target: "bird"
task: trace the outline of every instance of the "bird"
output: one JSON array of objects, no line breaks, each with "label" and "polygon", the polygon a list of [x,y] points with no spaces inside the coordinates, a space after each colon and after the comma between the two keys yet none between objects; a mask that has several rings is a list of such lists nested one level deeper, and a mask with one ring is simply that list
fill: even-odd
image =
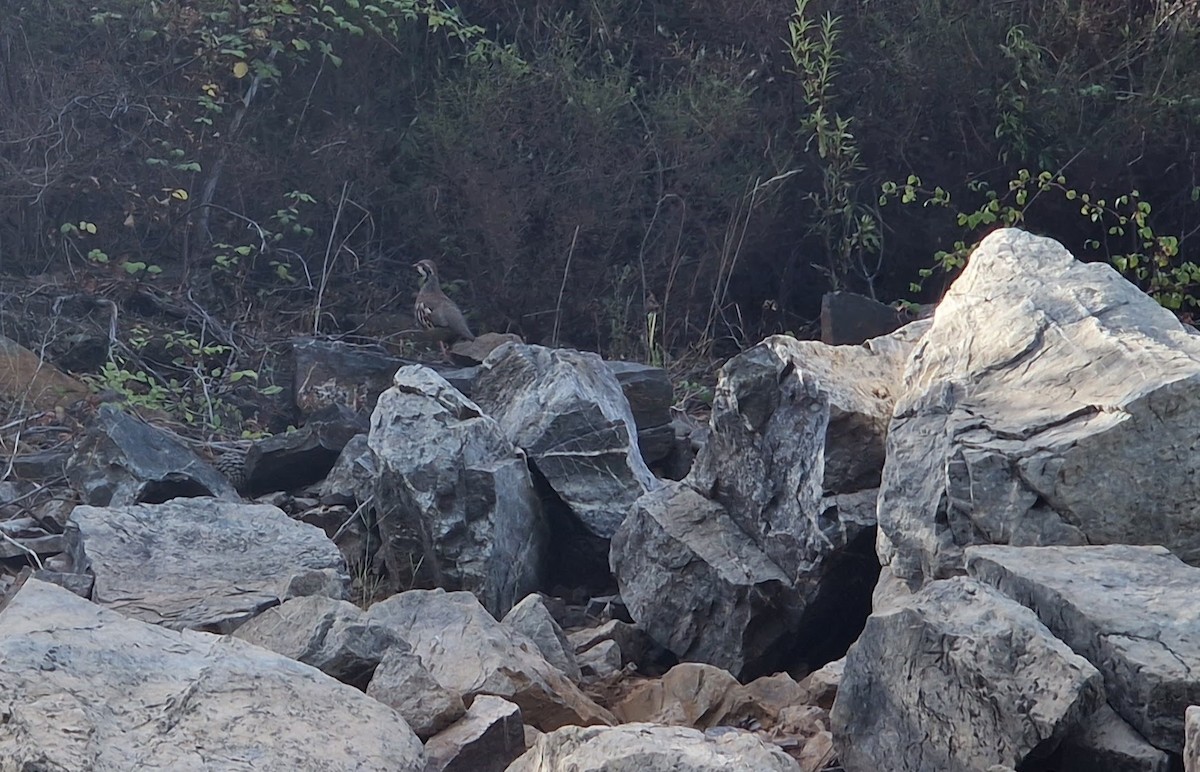
[{"label": "bird", "polygon": [[471,341],[475,339],[460,309],[442,290],[435,263],[428,259],[423,259],[413,265],[420,275],[421,281],[414,305],[414,317],[420,326],[431,333],[438,341],[444,357],[446,354],[446,343],[461,340]]}]

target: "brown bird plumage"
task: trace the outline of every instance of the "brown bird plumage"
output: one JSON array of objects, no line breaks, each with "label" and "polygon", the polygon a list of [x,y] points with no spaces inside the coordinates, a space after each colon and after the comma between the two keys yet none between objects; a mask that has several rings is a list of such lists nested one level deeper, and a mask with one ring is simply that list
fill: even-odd
[{"label": "brown bird plumage", "polygon": [[414,304],[414,315],[417,322],[421,327],[433,333],[442,345],[449,341],[460,339],[469,341],[475,338],[458,306],[445,294],[441,288],[436,266],[432,260],[424,259],[413,265],[421,275],[421,285]]}]

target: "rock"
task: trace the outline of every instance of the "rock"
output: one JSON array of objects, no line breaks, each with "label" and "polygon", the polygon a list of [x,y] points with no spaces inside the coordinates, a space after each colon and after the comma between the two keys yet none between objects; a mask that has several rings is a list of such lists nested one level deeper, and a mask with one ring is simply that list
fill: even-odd
[{"label": "rock", "polygon": [[0,559],[9,559],[32,555],[47,556],[63,552],[68,549],[67,538],[61,533],[48,533],[46,527],[32,517],[15,517],[7,520],[0,520]]},{"label": "rock", "polygon": [[408,646],[391,628],[370,621],[362,610],[346,601],[320,596],[307,596],[288,600],[278,607],[268,609],[241,626],[232,634],[238,638],[315,667],[338,680],[364,690],[385,652],[392,646],[408,651]]},{"label": "rock", "polygon": [[575,660],[573,648],[568,640],[566,635],[550,613],[541,596],[535,593],[527,596],[510,610],[502,619],[503,623],[522,633],[532,640],[547,661],[574,682],[578,683],[581,678],[580,669]]},{"label": "rock", "polygon": [[576,654],[584,652],[605,641],[613,641],[617,646],[620,657],[617,667],[632,663],[642,667],[647,666],[662,656],[662,650],[645,632],[636,626],[620,619],[612,619],[600,625],[573,631],[567,636],[571,647]]},{"label": "rock", "polygon": [[377,460],[379,472],[375,482],[375,504],[386,564],[393,582],[399,586],[437,587],[474,592],[495,616],[503,615],[519,600],[537,589],[544,571],[547,531],[524,454],[510,443],[497,423],[430,369],[418,366],[399,369],[392,388],[381,394],[373,418],[368,442]]},{"label": "rock", "polygon": [[619,620],[632,625],[633,620],[624,601],[618,593],[589,597],[584,608],[585,617],[592,623],[605,623],[611,620]]},{"label": "rock", "polygon": [[1185,748],[1183,761],[1185,772],[1200,772],[1200,707],[1194,706],[1189,706],[1186,712],[1185,721]]},{"label": "rock", "polygon": [[122,506],[138,503],[160,503],[176,497],[214,497],[231,501],[240,501],[239,495],[229,481],[175,437],[109,405],[102,405],[93,423],[76,446],[67,466],[67,474],[72,487],[79,492],[85,503],[96,506]]},{"label": "rock", "polygon": [[390,356],[379,346],[355,346],[342,342],[307,339],[292,340],[292,357],[294,369],[294,390],[296,406],[306,415],[333,406],[342,406],[363,414],[370,414],[380,393],[391,385],[394,373],[407,362]]},{"label": "rock", "polygon": [[482,362],[497,348],[507,343],[523,344],[523,339],[518,335],[510,333],[499,333],[491,332],[481,334],[471,341],[458,341],[449,349],[454,359],[469,364],[476,364]]},{"label": "rock", "polygon": [[55,584],[87,600],[91,597],[94,585],[94,576],[87,574],[39,569],[32,573],[33,578],[49,583]]},{"label": "rock", "polygon": [[675,431],[672,425],[671,407],[674,401],[673,387],[665,369],[635,362],[605,361],[606,365],[614,374],[629,404],[636,428],[639,449],[645,462],[652,465],[666,457],[674,445]]},{"label": "rock", "polygon": [[697,663],[682,663],[674,667],[659,679],[648,681],[637,686],[613,708],[613,713],[624,723],[642,722],[705,729],[722,724],[740,696],[741,685],[731,674],[716,667]]},{"label": "rock", "polygon": [[391,707],[401,714],[419,737],[425,740],[441,731],[463,716],[466,710],[461,696],[437,682],[406,643],[386,650],[366,690],[368,695]]},{"label": "rock", "polygon": [[858,345],[870,339],[889,334],[907,322],[906,314],[866,296],[850,292],[830,292],[823,295],[820,316],[821,342],[830,345]]},{"label": "rock", "polygon": [[[899,576],[914,584],[962,571],[962,549],[972,544],[1057,545],[1124,543],[1165,545],[1186,562],[1200,563],[1200,529],[1195,528],[1195,502],[1200,495],[1200,454],[1195,454],[1195,425],[1200,419],[1200,341],[1168,311],[1103,263],[1079,263],[1057,241],[1003,228],[985,237],[942,301],[929,330],[913,353],[890,429],[880,500],[880,557]],[[1153,501],[1154,516],[1144,516],[1146,501]]]},{"label": "rock", "polygon": [[782,648],[790,647],[798,616],[793,607],[790,578],[757,547],[720,505],[706,499],[682,483],[666,482],[657,490],[640,498],[612,540],[610,559],[623,598],[642,630],[683,660],[705,662],[738,674],[763,670],[779,658]]},{"label": "rock", "polygon": [[810,674],[800,681],[799,686],[803,693],[803,697],[796,701],[821,707],[827,710],[831,709],[844,676],[845,662],[844,658],[830,663]]},{"label": "rock", "polygon": [[828,768],[837,756],[832,733],[827,730],[820,730],[806,740],[799,753],[794,755],[800,767],[803,772],[819,772]]},{"label": "rock", "polygon": [[551,487],[588,532],[603,539],[611,538],[635,499],[658,486],[636,447],[636,429],[630,407],[614,374],[597,355],[573,350],[556,350],[538,346],[509,344],[494,351],[482,365],[473,387],[477,403],[496,420],[512,442],[523,449]]},{"label": "rock", "polygon": [[1103,701],[1102,677],[1094,667],[1053,636],[1031,611],[971,578],[959,577],[929,584],[906,604],[870,617],[861,636],[847,654],[844,677],[831,713],[833,734],[842,765],[852,772],[863,770],[965,772],[999,764],[1016,767],[1032,755],[1043,755]]},{"label": "rock", "polygon": [[[878,571],[874,533],[876,496],[884,461],[885,438],[906,359],[928,323],[921,322],[860,346],[831,346],[778,335],[729,360],[720,370],[708,437],[684,483],[723,506],[736,525],[787,579],[787,602],[758,635],[790,639],[791,658],[815,667],[840,656],[860,631]],[[734,661],[705,660],[740,674],[742,665]],[[758,643],[749,660],[763,657],[770,644]],[[707,601],[693,597],[700,612]]]},{"label": "rock", "polygon": [[373,482],[378,473],[378,465],[374,455],[370,448],[367,434],[363,433],[353,437],[346,442],[325,478],[316,487],[316,491],[321,498],[334,497],[353,500],[360,503],[367,501],[371,497]]},{"label": "rock", "polygon": [[[794,732],[795,727],[783,727],[787,722],[786,711],[793,707],[810,707],[805,703],[809,692],[787,674],[782,672],[773,675],[760,677],[743,686],[737,686],[731,690],[731,706],[721,722],[725,724],[747,728],[772,730],[778,725],[784,734]],[[825,721],[823,728],[828,730],[827,712],[826,708],[822,711]]]},{"label": "rock", "polygon": [[504,772],[508,765],[525,751],[524,731],[519,706],[502,698],[489,695],[480,695],[473,702],[465,717],[427,742],[425,748],[428,760],[425,772]]},{"label": "rock", "polygon": [[226,765],[280,772],[302,769],[410,771],[423,769],[424,756],[420,742],[396,712],[308,666],[234,639],[191,631],[179,632],[133,620],[81,599],[59,587],[30,579],[0,614],[0,681],[4,686],[4,731],[0,733],[0,755],[5,769],[104,770],[233,768]]},{"label": "rock", "polygon": [[12,473],[18,479],[36,481],[46,481],[65,476],[67,464],[71,454],[70,450],[62,448],[51,448],[18,455],[12,458]]},{"label": "rock", "polygon": [[0,402],[9,405],[23,404],[30,413],[67,406],[87,397],[91,390],[84,384],[60,371],[33,352],[7,337],[0,336]]},{"label": "rock", "polygon": [[1200,568],[1188,566],[1163,548],[1113,545],[1088,547],[971,547],[965,552],[969,573],[1033,610],[1051,631],[1103,673],[1109,704],[1153,745],[1176,754],[1183,751],[1183,713],[1188,705],[1200,703],[1200,616],[1180,610],[1193,608],[1200,593]]},{"label": "rock", "polygon": [[262,439],[253,443],[246,456],[243,488],[251,497],[269,491],[292,490],[321,481],[331,470],[343,449],[355,435],[368,431],[367,419],[344,406],[331,406],[314,413],[302,428]]},{"label": "rock", "polygon": [[780,750],[767,744],[752,734],[733,731],[711,738],[696,730],[684,727],[665,727],[648,724],[625,724],[617,727],[566,727],[540,737],[533,747],[509,766],[507,772],[556,772],[569,769],[573,772],[617,772],[627,770],[641,772],[728,772],[732,770],[753,770],[757,772],[798,772],[798,764]]},{"label": "rock", "polygon": [[466,592],[447,593],[439,589],[408,591],[373,604],[368,611],[369,618],[390,626],[402,636],[437,681],[468,700],[485,693],[505,697],[520,706],[525,721],[544,730],[554,729],[565,724],[613,723],[612,715],[590,700],[565,676],[546,661],[532,641],[522,634],[495,621],[474,596]]},{"label": "rock", "polygon": [[89,565],[95,576],[93,601],[131,617],[177,630],[188,628],[226,634],[265,609],[278,604],[305,588],[341,599],[349,586],[344,563],[335,545],[316,528],[292,520],[277,508],[196,498],[174,500],[164,503],[105,508],[80,506],[73,510],[67,530],[77,529],[83,547],[74,562],[79,572]]},{"label": "rock", "polygon": [[581,678],[586,677],[590,679],[605,679],[620,673],[622,669],[622,653],[618,644],[612,640],[603,640],[580,652],[577,658],[581,673]]},{"label": "rock", "polygon": [[1056,772],[1094,772],[1099,769],[1108,772],[1169,772],[1172,768],[1170,755],[1152,745],[1106,704],[1084,721],[1084,725],[1068,736],[1047,764]]}]

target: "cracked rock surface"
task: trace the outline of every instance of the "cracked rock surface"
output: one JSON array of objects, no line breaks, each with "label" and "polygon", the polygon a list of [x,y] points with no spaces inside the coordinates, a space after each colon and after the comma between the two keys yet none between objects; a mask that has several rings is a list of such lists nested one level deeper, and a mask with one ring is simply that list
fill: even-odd
[{"label": "cracked rock surface", "polygon": [[1180,754],[1183,748],[1185,708],[1200,701],[1200,578],[1200,569],[1185,564],[1161,547],[1114,546],[1019,548],[987,546],[969,548],[966,553],[967,569],[974,576],[1036,612],[1046,626],[1077,653],[1089,660],[1104,675],[1109,704],[1156,747]]},{"label": "cracked rock surface", "polygon": [[1200,455],[1195,427],[1200,418],[1200,338],[1106,264],[1082,264],[1056,241],[1004,228],[986,237],[940,304],[931,327],[912,354],[891,424],[879,503],[879,554],[895,574],[915,585],[962,571],[962,548],[973,544],[1062,545],[1119,543],[1164,545],[1187,562],[1200,562],[1200,529],[1194,526],[1194,505],[1200,494]]}]

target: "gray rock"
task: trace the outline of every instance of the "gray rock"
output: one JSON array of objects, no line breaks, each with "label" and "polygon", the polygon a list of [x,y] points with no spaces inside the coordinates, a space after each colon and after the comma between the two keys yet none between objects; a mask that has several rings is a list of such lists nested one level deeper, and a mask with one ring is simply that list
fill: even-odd
[{"label": "gray rock", "polygon": [[1163,548],[1114,545],[1090,547],[1010,547],[984,546],[967,548],[966,561],[970,574],[1033,610],[1055,635],[1098,668],[1104,676],[1109,704],[1153,745],[1178,754],[1183,748],[1183,715],[1187,705],[1200,703],[1200,617],[1180,610],[1194,608],[1200,593],[1200,569],[1186,565]]},{"label": "gray rock", "polygon": [[378,473],[378,465],[369,445],[367,434],[363,433],[348,440],[328,474],[317,487],[317,494],[323,497],[338,497],[344,499],[353,499],[363,503],[370,497],[374,480]]},{"label": "gray rock", "polygon": [[512,442],[525,450],[547,482],[588,532],[603,539],[611,538],[635,499],[658,486],[637,449],[635,423],[628,403],[614,374],[596,354],[510,343],[495,350],[481,366],[473,388],[477,403],[490,415],[494,417]]},{"label": "gray rock", "polygon": [[577,654],[584,652],[604,641],[612,641],[617,645],[620,657],[619,667],[632,663],[641,667],[649,665],[665,652],[646,632],[637,626],[621,619],[611,619],[597,626],[573,630],[568,636],[571,648]]},{"label": "gray rock", "polygon": [[684,484],[669,482],[639,500],[612,540],[610,559],[623,598],[639,627],[681,659],[712,664],[738,674],[758,667],[778,654],[781,647],[792,645],[789,636],[800,617],[791,604],[793,596],[790,578],[755,545],[720,505],[706,499]]},{"label": "gray rock", "polygon": [[[832,346],[780,336],[772,337],[727,362],[720,370],[708,437],[684,483],[723,506],[738,528],[783,572],[790,594],[781,611],[772,610],[759,638],[791,639],[796,658],[817,665],[841,654],[857,634],[862,616],[848,609],[866,610],[879,567],[873,545],[877,490],[884,461],[885,437],[907,357],[928,323],[921,322],[860,346]],[[773,644],[767,640],[752,645],[750,660],[761,658]],[[740,672],[741,664],[731,660],[703,660]],[[695,597],[701,612],[707,601]],[[651,603],[675,603],[666,597]]]},{"label": "gray rock", "polygon": [[637,362],[605,361],[606,366],[614,373],[629,404],[637,430],[638,445],[642,456],[648,465],[664,459],[674,446],[675,432],[672,422],[671,408],[674,400],[674,390],[666,370]]},{"label": "gray rock", "polygon": [[1056,772],[1097,772],[1169,772],[1172,768],[1170,755],[1152,745],[1106,704],[1084,721],[1084,725],[1068,736],[1048,764]]},{"label": "gray rock", "polygon": [[574,682],[578,683],[581,677],[580,669],[575,660],[573,649],[564,632],[548,610],[542,597],[535,593],[527,596],[512,608],[502,619],[503,623],[524,634],[533,641],[547,661]]},{"label": "gray rock", "polygon": [[921,322],[888,338],[873,340],[862,346],[832,346],[775,335],[727,362],[721,369],[710,422],[711,433],[685,482],[721,504],[766,554],[791,577],[808,577],[829,557],[875,523],[872,508],[855,507],[856,518],[841,518],[834,496],[875,491],[878,486],[884,461],[885,439],[906,358],[924,328]]},{"label": "gray rock", "polygon": [[1189,706],[1186,712],[1185,721],[1185,748],[1183,761],[1185,772],[1200,772],[1200,707],[1194,706]]},{"label": "gray rock", "polygon": [[[931,327],[913,353],[891,426],[879,505],[879,555],[897,575],[915,584],[962,571],[962,549],[970,544],[1055,545],[1122,543],[1165,545],[1187,562],[1200,562],[1200,529],[1194,528],[1195,502],[1200,496],[1200,454],[1195,454],[1195,426],[1200,419],[1200,342],[1174,316],[1104,263],[1079,263],[1058,242],[1003,228],[984,239],[940,304]],[[1145,516],[1146,501],[1153,501],[1153,516]]]},{"label": "gray rock", "polygon": [[389,356],[381,345],[355,346],[347,343],[303,338],[292,340],[292,365],[294,369],[293,389],[296,406],[306,415],[333,406],[348,407],[356,412],[368,414],[373,410],[379,394],[391,385],[393,375],[398,368],[406,364],[405,360]]},{"label": "gray rock", "polygon": [[491,617],[474,596],[466,592],[447,593],[439,589],[408,591],[373,604],[368,611],[369,618],[392,627],[411,645],[413,650],[438,683],[470,700],[481,693],[503,696],[520,706],[526,722],[547,730],[567,724],[613,723],[613,717],[581,692],[570,680],[545,660],[534,643],[525,636]]},{"label": "gray rock", "polygon": [[266,610],[237,629],[233,636],[312,666],[343,682],[359,688],[365,688],[385,652],[393,646],[408,650],[407,644],[390,628],[367,619],[365,612],[348,602],[320,596],[307,596],[288,600],[278,607]]},{"label": "gray rock", "polygon": [[848,652],[842,681],[831,713],[832,729],[842,765],[851,772],[886,769],[890,772],[968,772],[999,764],[1016,767],[1032,754],[1046,754],[1070,730],[1104,701],[1100,672],[1051,634],[1030,610],[971,578],[959,577],[930,584],[904,604],[869,618],[861,636]]},{"label": "gray rock", "polygon": [[255,441],[247,453],[241,490],[252,496],[268,491],[294,490],[323,480],[334,465],[343,449],[352,438],[368,429],[365,414],[355,412],[346,406],[337,405],[325,408],[313,414],[302,428]]},{"label": "gray rock", "polygon": [[102,405],[94,422],[77,445],[67,465],[68,479],[87,504],[98,506],[122,506],[141,502],[156,503],[183,496],[211,496],[230,501],[240,501],[240,497],[230,482],[177,438],[110,405]]},{"label": "gray rock", "polygon": [[131,617],[175,629],[186,628],[224,633],[230,632],[248,619],[293,595],[298,585],[317,579],[312,589],[341,599],[349,588],[344,562],[336,547],[318,528],[294,521],[275,507],[193,498],[162,503],[106,508],[79,506],[73,510],[67,530],[77,529],[82,546],[74,561],[78,572],[89,566],[95,577],[93,601]]},{"label": "gray rock", "polygon": [[113,771],[142,769],[185,770],[250,768],[278,772],[311,769],[351,772],[364,769],[404,772],[423,769],[424,756],[420,742],[396,712],[308,666],[235,639],[190,631],[178,632],[133,620],[88,602],[59,587],[30,579],[0,614],[0,680],[4,693],[4,729],[0,734],[0,769]]},{"label": "gray rock", "polygon": [[520,599],[538,588],[544,568],[547,532],[525,457],[504,435],[497,423],[430,369],[418,366],[399,369],[392,387],[380,396],[372,421],[369,443],[380,469],[375,486],[375,504],[386,564],[393,582],[400,587],[440,587],[473,591],[494,615],[503,615]]},{"label": "gray rock", "polygon": [[870,339],[891,333],[907,321],[908,314],[873,299],[856,293],[840,291],[827,293],[823,296],[820,316],[821,342],[831,345],[858,345]]},{"label": "gray rock", "polygon": [[465,717],[428,741],[425,746],[428,761],[424,772],[504,772],[508,765],[525,751],[524,729],[519,707],[505,699],[490,695],[479,695],[473,702]]},{"label": "gray rock", "polygon": [[622,652],[616,641],[610,639],[600,641],[580,652],[577,658],[582,676],[592,679],[605,679],[622,671]]},{"label": "gray rock", "polygon": [[419,737],[424,740],[438,733],[462,717],[466,709],[460,694],[441,685],[430,673],[407,645],[388,648],[376,669],[365,693],[391,707],[401,714]]},{"label": "gray rock", "polygon": [[641,722],[613,727],[566,727],[538,738],[533,747],[509,766],[507,772],[557,772],[568,769],[577,772],[727,772],[733,770],[753,770],[757,772],[799,772],[799,765],[781,750],[765,743],[754,735],[734,730],[711,737],[694,729],[683,727],[665,727]]}]

